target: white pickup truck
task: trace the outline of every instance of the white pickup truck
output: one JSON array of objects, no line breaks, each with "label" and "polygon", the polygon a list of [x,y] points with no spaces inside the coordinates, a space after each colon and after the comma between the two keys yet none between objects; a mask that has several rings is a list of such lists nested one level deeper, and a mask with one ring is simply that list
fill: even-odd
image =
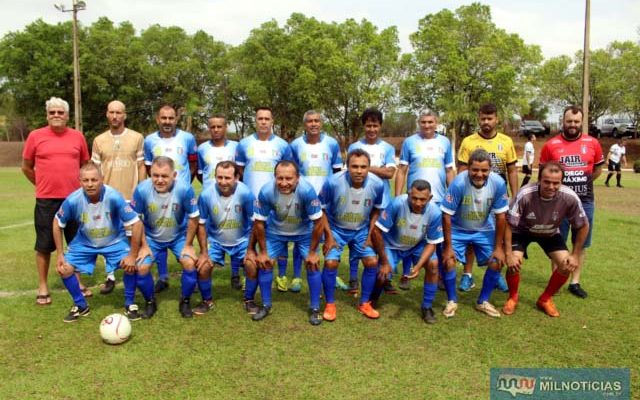
[{"label": "white pickup truck", "polygon": [[600,136],[608,136],[616,138],[624,136],[635,136],[636,132],[636,128],[632,121],[626,118],[608,117],[604,117],[598,125],[598,129]]}]

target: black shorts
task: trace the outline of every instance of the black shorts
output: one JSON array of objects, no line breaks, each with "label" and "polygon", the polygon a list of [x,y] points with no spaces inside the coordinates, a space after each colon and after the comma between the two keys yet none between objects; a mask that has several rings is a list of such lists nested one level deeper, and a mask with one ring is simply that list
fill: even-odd
[{"label": "black shorts", "polygon": [[532,174],[532,170],[529,165],[522,165],[522,172],[526,175],[530,175]]},{"label": "black shorts", "polygon": [[527,234],[517,233],[512,233],[512,250],[524,252],[526,255],[526,249],[531,242],[537,242],[546,254],[557,251],[568,250],[567,246],[559,232],[551,236],[535,236]]},{"label": "black shorts", "polygon": [[621,166],[620,162],[616,163],[611,161],[609,161],[608,166],[608,171],[613,172],[620,172],[621,170]]},{"label": "black shorts", "polygon": [[[53,220],[64,199],[37,199],[34,211],[34,225],[36,233],[36,240],[34,249],[38,252],[48,254],[56,250],[55,243],[53,237]],[[78,223],[75,221],[69,221],[64,229],[64,234],[67,244],[74,238],[78,228]]]}]

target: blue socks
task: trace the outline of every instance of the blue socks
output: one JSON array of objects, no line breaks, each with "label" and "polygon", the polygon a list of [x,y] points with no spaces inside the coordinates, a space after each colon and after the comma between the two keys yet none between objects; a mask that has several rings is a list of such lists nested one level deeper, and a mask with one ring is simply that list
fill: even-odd
[{"label": "blue socks", "polygon": [[426,282],[424,283],[423,292],[423,297],[422,308],[431,308],[434,299],[437,291],[437,283],[430,283]]},{"label": "blue socks", "polygon": [[203,301],[207,301],[212,300],[212,282],[211,278],[207,278],[209,279],[198,279],[198,282],[197,282],[202,298]]},{"label": "blue socks", "polygon": [[376,283],[377,275],[377,268],[369,268],[365,267],[362,274],[361,289],[361,295],[360,304],[365,303],[369,301],[373,290]]},{"label": "blue socks", "polygon": [[197,283],[197,272],[194,268],[193,270],[183,270],[181,280],[181,295],[183,299],[190,298],[194,290]]},{"label": "blue socks", "polygon": [[74,272],[70,277],[66,278],[62,278],[63,283],[69,292],[73,300],[75,305],[79,306],[81,308],[87,308],[87,303],[81,291],[79,282]]},{"label": "blue socks", "polygon": [[406,276],[410,274],[412,263],[411,257],[407,257],[402,260],[403,267],[403,276]]},{"label": "blue socks", "polygon": [[357,280],[358,278],[358,274],[359,264],[360,260],[356,258],[351,258],[349,259],[350,273],[350,280]]},{"label": "blue socks", "polygon": [[167,252],[166,248],[159,251],[155,254],[155,259],[158,271],[159,279],[164,280],[169,280],[168,266],[167,257]]},{"label": "blue socks", "polygon": [[447,295],[448,300],[457,302],[458,300],[456,289],[456,270],[454,269],[451,271],[445,272],[444,275],[443,281]]},{"label": "blue socks", "polygon": [[295,245],[293,249],[293,264],[294,278],[300,278],[301,276],[302,266],[304,259],[300,253],[300,251],[298,245]]},{"label": "blue socks", "polygon": [[254,300],[256,291],[258,287],[258,283],[257,279],[251,279],[247,277],[245,281],[245,292],[244,296],[245,300]]},{"label": "blue socks", "polygon": [[322,280],[325,296],[326,303],[335,303],[335,288],[337,273],[337,269],[330,269],[325,267],[322,272]]},{"label": "blue socks", "polygon": [[231,258],[231,275],[234,276],[239,276],[239,272],[241,264],[241,260],[236,260],[238,259]]},{"label": "blue socks", "polygon": [[310,309],[320,309],[320,297],[322,286],[322,275],[320,271],[311,271],[307,270],[307,280],[309,288],[310,302]]},{"label": "blue socks", "polygon": [[142,275],[138,273],[136,280],[136,284],[138,288],[142,294],[145,300],[147,301],[151,300],[154,296],[154,290],[153,279],[151,273],[149,273]]},{"label": "blue socks", "polygon": [[286,276],[287,269],[288,259],[287,257],[281,258],[283,257],[279,257],[277,258],[278,268],[278,276],[281,277]]},{"label": "blue socks", "polygon": [[260,288],[263,306],[271,307],[272,303],[271,292],[271,288],[273,280],[273,270],[268,270],[258,269],[258,283]]},{"label": "blue socks", "polygon": [[125,307],[135,303],[135,294],[137,282],[137,278],[136,274],[130,274],[125,272],[123,275],[124,291],[125,303]]},{"label": "blue socks", "polygon": [[486,266],[486,271],[483,279],[483,283],[482,287],[477,303],[480,304],[485,301],[489,301],[492,292],[495,287],[498,280],[500,276],[500,272],[493,270]]}]

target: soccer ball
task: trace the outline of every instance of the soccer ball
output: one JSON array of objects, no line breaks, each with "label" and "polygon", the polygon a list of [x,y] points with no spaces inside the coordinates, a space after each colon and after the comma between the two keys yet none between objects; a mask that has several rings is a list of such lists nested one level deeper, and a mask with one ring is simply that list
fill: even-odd
[{"label": "soccer ball", "polygon": [[104,342],[110,344],[115,344],[113,345],[124,343],[130,337],[131,331],[131,323],[127,317],[118,313],[110,314],[102,320],[100,324],[100,334]]}]

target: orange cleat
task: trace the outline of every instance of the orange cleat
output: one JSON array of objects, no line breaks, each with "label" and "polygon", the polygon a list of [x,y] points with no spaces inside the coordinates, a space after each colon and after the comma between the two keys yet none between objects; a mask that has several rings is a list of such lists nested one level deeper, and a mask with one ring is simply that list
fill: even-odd
[{"label": "orange cleat", "polygon": [[557,317],[561,316],[557,309],[551,298],[545,302],[541,302],[539,299],[536,303],[536,306],[547,314],[548,316],[553,317]]},{"label": "orange cleat", "polygon": [[376,319],[380,316],[379,312],[372,307],[371,302],[367,302],[360,304],[358,307],[358,311],[367,317],[371,319]]},{"label": "orange cleat", "polygon": [[511,315],[514,313],[518,303],[518,300],[513,298],[508,298],[507,302],[504,305],[502,309],[503,314],[507,315]]},{"label": "orange cleat", "polygon": [[334,321],[336,318],[336,307],[335,303],[327,303],[323,314],[323,319],[330,322]]}]

